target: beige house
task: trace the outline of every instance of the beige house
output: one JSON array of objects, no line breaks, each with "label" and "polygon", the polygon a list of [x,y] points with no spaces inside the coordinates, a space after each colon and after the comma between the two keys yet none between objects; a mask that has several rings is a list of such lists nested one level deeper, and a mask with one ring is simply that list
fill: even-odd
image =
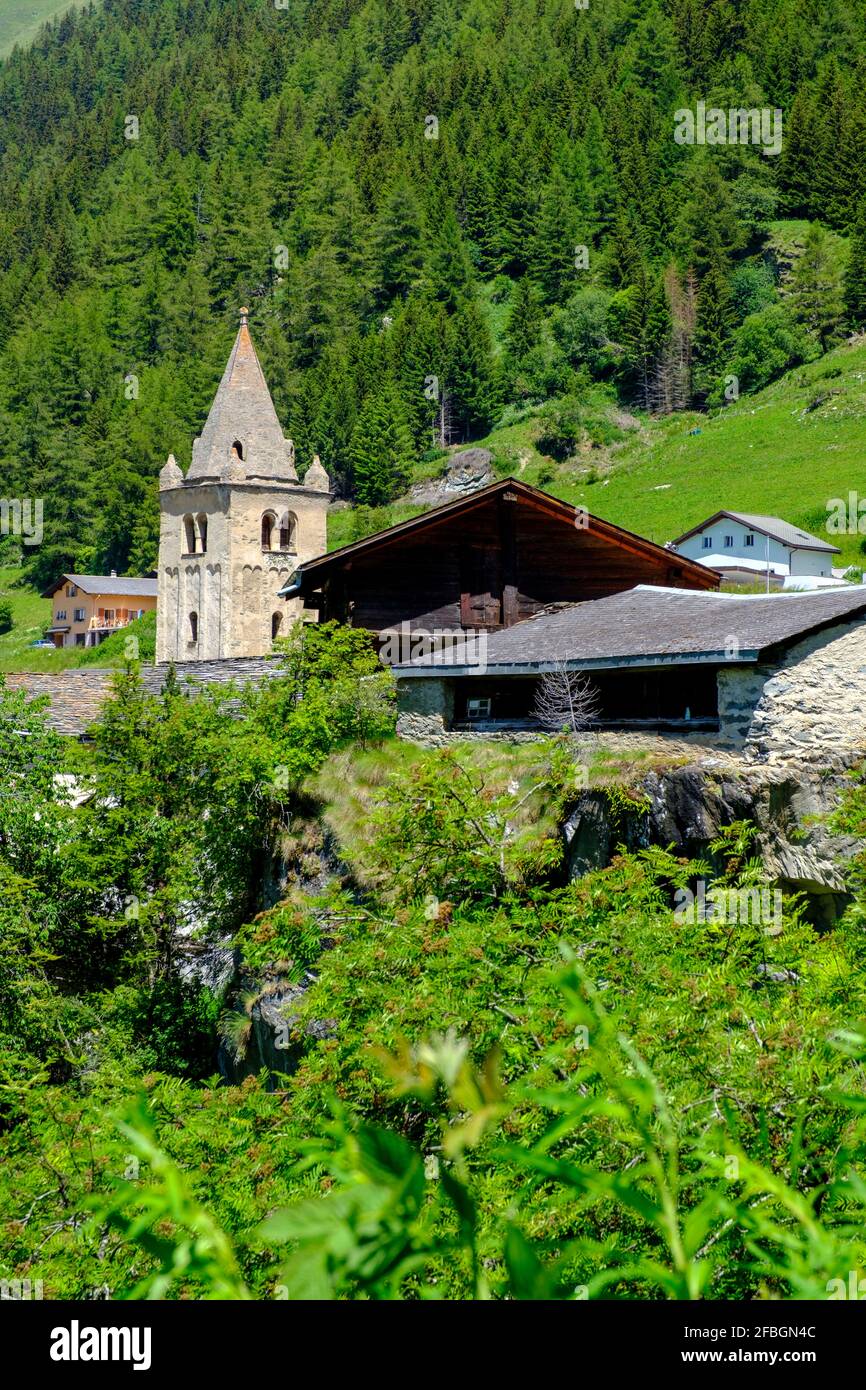
[{"label": "beige house", "polygon": [[300,482],[295,467],[293,442],[285,438],[249,333],[247,309],[242,309],[239,332],[201,435],[194,441],[191,466],[185,477],[172,455],[160,473],[160,529],[156,658],[158,663],[266,656],[287,625],[305,615],[301,599],[287,603],[278,595],[300,565],[327,550],[326,520],[330,488],[329,477],[316,457]]},{"label": "beige house", "polygon": [[47,632],[56,647],[89,647],[98,645],[112,632],[127,625],[147,612],[157,608],[157,582],[154,578],[120,577],[113,573],[109,576],[65,574],[43,592],[43,596],[52,599],[52,620]]}]

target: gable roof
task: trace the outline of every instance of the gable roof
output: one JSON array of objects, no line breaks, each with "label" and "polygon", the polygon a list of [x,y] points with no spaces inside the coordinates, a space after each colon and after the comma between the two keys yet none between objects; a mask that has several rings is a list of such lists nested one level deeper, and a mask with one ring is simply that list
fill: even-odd
[{"label": "gable roof", "polygon": [[71,583],[88,596],[98,596],[102,595],[140,597],[157,597],[158,579],[121,576],[101,576],[70,574],[63,574],[47,588],[42,591],[42,597],[51,598],[64,583]]},{"label": "gable roof", "polygon": [[243,468],[247,477],[297,482],[290,443],[285,438],[248,328],[248,311],[242,308],[239,330],[201,435],[194,443],[192,463],[186,481],[221,478],[232,457],[232,448],[236,440],[242,444]]},{"label": "gable roof", "polygon": [[479,674],[479,658],[483,656],[487,674],[533,674],[565,664],[574,669],[627,665],[637,666],[706,663],[733,664],[759,661],[775,648],[788,646],[821,629],[866,617],[866,586],[771,595],[735,595],[641,585],[619,594],[568,606],[553,613],[542,614],[487,637],[485,652],[472,640],[393,669],[399,677]]},{"label": "gable roof", "polygon": [[740,522],[751,529],[778,541],[794,549],[802,549],[837,554],[841,553],[837,547],[778,517],[737,512],[730,510],[721,510],[675,539],[673,544],[678,545],[723,518],[728,518]]},{"label": "gable roof", "polygon": [[573,527],[577,517],[585,518],[586,524],[581,529],[639,555],[655,560],[668,570],[675,569],[700,588],[716,588],[720,578],[709,568],[624,529],[585,512],[585,509],[563,501],[518,479],[508,477],[485,487],[309,561],[298,568],[279,594],[311,593],[331,571],[359,556],[372,553],[420,532],[439,526],[456,515],[465,515],[499,494],[513,492],[526,502]]}]

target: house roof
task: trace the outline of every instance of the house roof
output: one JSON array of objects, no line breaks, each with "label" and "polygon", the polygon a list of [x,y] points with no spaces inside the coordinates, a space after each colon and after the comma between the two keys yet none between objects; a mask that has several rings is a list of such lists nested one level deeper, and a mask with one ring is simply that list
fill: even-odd
[{"label": "house roof", "polygon": [[[48,725],[63,735],[83,736],[99,717],[103,702],[111,696],[119,671],[111,669],[83,667],[48,673],[10,673],[3,678],[10,689],[24,689],[30,699],[47,696],[49,700],[45,715]],[[215,684],[257,684],[281,673],[282,664],[276,657],[238,658],[179,664],[176,671],[181,691],[192,694],[200,686]],[[159,694],[165,686],[170,664],[157,666],[142,666],[140,676],[145,689],[152,694]]]},{"label": "house roof", "polygon": [[763,595],[735,595],[641,585],[610,597],[584,602],[541,615],[486,637],[486,652],[478,641],[460,639],[457,646],[393,669],[401,677],[479,674],[480,659],[488,672],[503,674],[534,674],[566,664],[570,669],[705,663],[752,663],[821,629],[866,616],[866,586],[850,586],[845,589]]},{"label": "house roof", "polygon": [[729,510],[721,510],[681,535],[673,543],[677,545],[694,535],[698,534],[721,519],[727,518],[741,522],[750,529],[777,540],[790,548],[810,550],[836,554],[841,553],[837,547],[778,517],[737,512]]},{"label": "house roof", "polygon": [[586,512],[520,480],[508,477],[357,541],[353,542],[303,564],[294,573],[280,594],[310,593],[320,585],[331,571],[354,559],[400,541],[421,531],[443,524],[456,515],[465,515],[500,493],[513,492],[524,500],[573,526],[577,517],[583,522],[581,529],[633,552],[663,562],[667,570],[675,568],[698,588],[714,588],[719,584],[718,576],[706,566]]},{"label": "house roof", "polygon": [[156,597],[158,581],[154,578],[145,578],[121,576],[101,576],[70,574],[63,574],[41,593],[43,597],[52,597],[63,584],[72,583],[85,594],[93,596],[108,595],[112,596],[147,597]]}]

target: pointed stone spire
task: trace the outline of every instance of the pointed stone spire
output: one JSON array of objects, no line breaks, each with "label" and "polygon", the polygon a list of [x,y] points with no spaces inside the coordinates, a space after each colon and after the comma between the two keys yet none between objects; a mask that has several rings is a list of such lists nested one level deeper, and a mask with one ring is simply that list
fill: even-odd
[{"label": "pointed stone spire", "polygon": [[232,457],[242,462],[244,475],[249,479],[292,481],[297,479],[291,458],[249,331],[248,311],[245,307],[240,310],[240,328],[201,436],[194,444],[192,465],[188,475],[189,480],[221,480],[228,470],[234,476],[239,474]]},{"label": "pointed stone spire", "polygon": [[330,479],[321,462],[320,457],[316,454],[303,479],[303,485],[308,488],[327,493],[330,489]]},{"label": "pointed stone spire", "polygon": [[159,487],[160,491],[171,489],[180,485],[183,481],[183,474],[173,454],[170,454],[159,475]]}]

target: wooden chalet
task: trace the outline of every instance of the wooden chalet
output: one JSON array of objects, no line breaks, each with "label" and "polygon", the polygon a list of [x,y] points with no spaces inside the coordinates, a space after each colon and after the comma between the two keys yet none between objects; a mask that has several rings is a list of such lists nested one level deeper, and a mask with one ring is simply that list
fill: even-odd
[{"label": "wooden chalet", "polygon": [[302,598],[306,607],[317,610],[321,621],[334,620],[380,632],[401,628],[434,630],[510,628],[552,604],[603,598],[643,584],[699,590],[716,590],[721,578],[710,569],[510,477],[299,566],[281,593],[288,599]]}]

